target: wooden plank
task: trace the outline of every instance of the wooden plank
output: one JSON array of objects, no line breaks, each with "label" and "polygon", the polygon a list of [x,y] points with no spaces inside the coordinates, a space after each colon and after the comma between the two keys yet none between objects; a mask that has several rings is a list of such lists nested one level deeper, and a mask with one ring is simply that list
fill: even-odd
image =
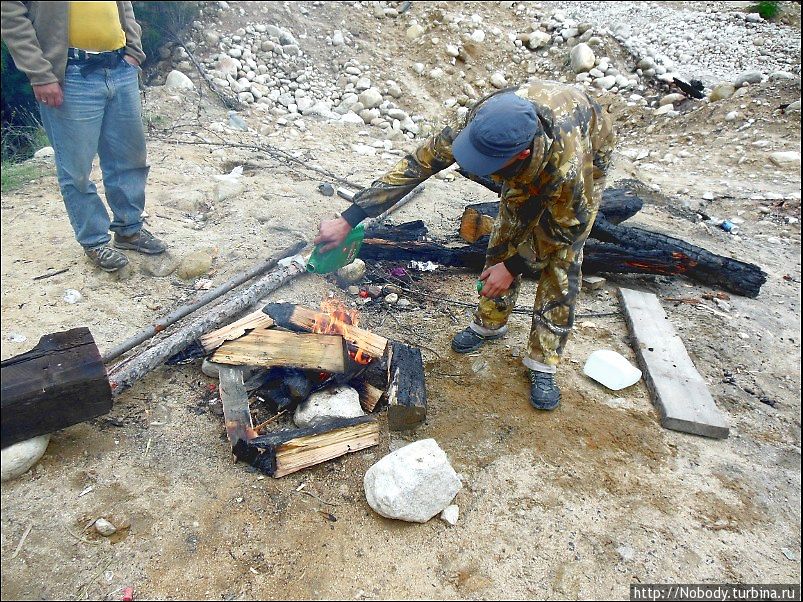
[{"label": "wooden plank", "polygon": [[61,429],[108,413],[112,406],[112,392],[99,351],[88,328],[77,328],[68,331],[45,335],[31,351],[5,360],[1,363],[2,447]]},{"label": "wooden plank", "polygon": [[[301,306],[287,303],[272,303],[265,306],[262,311],[271,317],[277,325],[286,328],[308,332],[314,328],[316,321],[321,315],[318,311]],[[374,358],[383,357],[389,340],[381,336],[355,326],[349,326],[344,336],[345,339]]]},{"label": "wooden plank", "polygon": [[260,366],[269,367],[280,366],[319,370],[331,373],[343,373],[350,365],[347,348],[342,337],[337,335],[303,334],[278,330],[253,331],[238,339],[224,343],[211,357],[212,361],[225,364]]},{"label": "wooden plank", "polygon": [[645,378],[661,417],[661,423],[665,428],[715,438],[726,438],[729,433],[729,427],[723,415],[716,406],[704,380],[695,367],[682,341],[669,321],[657,297],[650,293],[621,288],[620,295],[629,326],[636,343],[636,350]]},{"label": "wooden plank", "polygon": [[259,330],[265,330],[273,327],[274,321],[260,310],[257,310],[230,324],[200,337],[199,341],[205,352],[209,353],[215,350],[226,341],[234,340],[243,336],[250,331]]},{"label": "wooden plank", "polygon": [[337,457],[377,445],[379,441],[379,425],[370,415],[354,418],[337,420],[319,426],[278,432],[252,439],[247,446],[239,445],[238,457],[246,460],[265,473],[278,478]]},{"label": "wooden plank", "polygon": [[423,362],[420,350],[392,340],[388,352],[388,361],[389,371],[387,396],[388,406],[388,428],[393,431],[414,429],[426,420],[427,404]]},{"label": "wooden plank", "polygon": [[228,438],[233,448],[240,441],[246,442],[255,436],[248,400],[248,394],[244,385],[243,368],[238,366],[221,365],[219,369],[219,390],[224,413],[224,421]]}]

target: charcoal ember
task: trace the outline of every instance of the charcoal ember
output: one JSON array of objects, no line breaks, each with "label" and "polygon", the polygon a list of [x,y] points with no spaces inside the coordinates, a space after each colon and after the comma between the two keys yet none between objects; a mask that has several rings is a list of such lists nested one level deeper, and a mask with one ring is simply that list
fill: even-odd
[{"label": "charcoal ember", "polygon": [[268,370],[263,384],[256,392],[257,397],[262,400],[269,411],[274,414],[281,412],[292,412],[303,401],[309,396],[317,379],[317,375],[296,368],[276,367]]}]

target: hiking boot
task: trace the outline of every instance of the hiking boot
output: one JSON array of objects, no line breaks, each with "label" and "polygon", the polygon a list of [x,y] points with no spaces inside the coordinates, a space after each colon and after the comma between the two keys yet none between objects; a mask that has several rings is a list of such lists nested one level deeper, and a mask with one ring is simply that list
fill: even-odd
[{"label": "hiking boot", "polygon": [[154,255],[163,253],[167,248],[164,242],[154,236],[143,227],[139,232],[130,236],[124,236],[114,233],[114,248],[131,250],[145,254]]},{"label": "hiking boot", "polygon": [[560,390],[555,381],[555,374],[534,370],[530,370],[531,384],[531,403],[534,408],[547,411],[552,410],[558,407],[560,400]]},{"label": "hiking boot", "polygon": [[454,351],[458,353],[468,353],[479,349],[486,341],[500,339],[508,332],[506,327],[501,328],[497,334],[489,335],[482,335],[474,331],[471,327],[467,327],[453,337],[451,346]]},{"label": "hiking boot", "polygon": [[90,248],[85,248],[85,253],[94,264],[103,270],[109,272],[114,272],[127,265],[129,261],[126,255],[105,244]]}]

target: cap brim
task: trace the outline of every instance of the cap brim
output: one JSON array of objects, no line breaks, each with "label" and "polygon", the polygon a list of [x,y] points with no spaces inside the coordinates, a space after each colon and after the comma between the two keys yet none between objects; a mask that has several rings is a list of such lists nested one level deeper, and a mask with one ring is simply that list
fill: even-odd
[{"label": "cap brim", "polygon": [[453,155],[456,161],[463,170],[469,173],[480,176],[487,176],[501,169],[512,157],[493,157],[482,154],[472,144],[470,138],[471,123],[455,138],[452,147]]}]

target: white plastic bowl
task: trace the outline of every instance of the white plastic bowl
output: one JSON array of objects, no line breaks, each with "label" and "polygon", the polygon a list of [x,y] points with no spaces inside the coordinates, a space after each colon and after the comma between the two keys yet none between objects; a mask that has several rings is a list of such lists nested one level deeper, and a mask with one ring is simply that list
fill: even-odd
[{"label": "white plastic bowl", "polygon": [[619,390],[631,386],[640,380],[642,376],[642,372],[634,366],[624,357],[615,351],[602,349],[591,354],[585,364],[583,370],[586,375],[612,390]]}]

